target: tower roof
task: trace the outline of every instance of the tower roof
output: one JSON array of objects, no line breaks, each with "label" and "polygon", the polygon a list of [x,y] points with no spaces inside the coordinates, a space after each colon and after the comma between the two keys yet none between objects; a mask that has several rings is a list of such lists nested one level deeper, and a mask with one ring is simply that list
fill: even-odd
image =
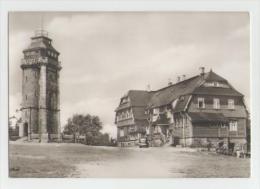
[{"label": "tower roof", "polygon": [[38,49],[48,49],[54,51],[59,54],[59,53],[52,45],[52,38],[51,40],[48,36],[48,32],[44,30],[36,30],[35,32],[35,36],[31,37],[31,43],[28,48],[27,48],[22,52],[30,51]]}]

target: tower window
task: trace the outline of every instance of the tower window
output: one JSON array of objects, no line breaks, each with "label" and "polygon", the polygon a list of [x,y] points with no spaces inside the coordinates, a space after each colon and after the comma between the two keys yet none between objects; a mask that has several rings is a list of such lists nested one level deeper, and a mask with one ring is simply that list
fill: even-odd
[{"label": "tower window", "polygon": [[25,95],[25,99],[27,100],[27,95]]},{"label": "tower window", "polygon": [[26,83],[28,79],[26,75],[25,78]]}]

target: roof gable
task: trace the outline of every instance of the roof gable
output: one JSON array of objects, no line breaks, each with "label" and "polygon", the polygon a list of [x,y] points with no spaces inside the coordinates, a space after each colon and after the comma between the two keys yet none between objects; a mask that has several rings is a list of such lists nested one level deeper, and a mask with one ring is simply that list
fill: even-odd
[{"label": "roof gable", "polygon": [[211,72],[206,73],[204,77],[204,80],[207,81],[219,81],[226,82],[227,80],[217,74],[211,70],[209,71]]},{"label": "roof gable", "polygon": [[[211,70],[211,71],[205,74],[204,79],[205,82],[217,82],[221,83],[219,84],[220,86],[204,86],[200,85],[200,86],[194,89],[193,94],[198,94],[213,95],[217,95],[234,96],[243,96],[241,93],[236,90],[229,84],[227,80],[220,76],[215,73]],[[221,86],[222,84],[224,86]]]}]

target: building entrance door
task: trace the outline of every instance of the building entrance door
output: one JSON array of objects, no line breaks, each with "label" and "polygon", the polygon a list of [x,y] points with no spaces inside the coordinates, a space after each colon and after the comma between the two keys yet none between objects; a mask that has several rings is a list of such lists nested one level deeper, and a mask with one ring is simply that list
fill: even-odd
[{"label": "building entrance door", "polygon": [[173,141],[174,146],[179,145],[180,145],[180,138],[179,137],[175,137],[174,136]]},{"label": "building entrance door", "polygon": [[23,128],[24,132],[24,136],[28,136],[28,123],[26,123],[28,122],[24,123],[24,127]]}]

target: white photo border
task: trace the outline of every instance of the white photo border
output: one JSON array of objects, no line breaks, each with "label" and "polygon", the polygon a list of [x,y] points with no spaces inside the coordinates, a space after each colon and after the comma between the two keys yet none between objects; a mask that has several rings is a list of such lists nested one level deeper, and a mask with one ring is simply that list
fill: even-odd
[{"label": "white photo border", "polygon": [[[29,189],[36,189],[56,188],[69,189],[73,188],[78,189],[89,188],[93,189],[98,188],[115,189],[120,188],[129,189],[150,188],[148,189],[162,188],[166,189],[181,188],[195,188],[226,189],[224,188],[249,189],[260,188],[260,184],[259,180],[260,176],[260,166],[259,162],[260,156],[259,149],[260,151],[260,115],[260,47],[260,5],[259,1],[249,0],[229,0],[225,1],[217,0],[199,1],[195,0],[191,1],[186,0],[164,1],[151,1],[147,0],[137,1],[113,1],[109,0],[103,1],[64,0],[48,1],[27,1],[21,0],[19,1],[12,0],[8,1],[1,1],[0,22],[1,35],[0,36],[1,45],[0,56],[0,133],[0,169],[1,173],[0,178],[0,189],[20,189],[24,188]],[[21,178],[17,179],[8,177],[8,79],[8,13],[14,11],[71,11],[75,12],[80,11],[140,11],[190,11],[245,12],[250,12],[250,69],[251,73],[250,77],[251,81],[250,91],[251,99],[251,147],[251,178],[228,178],[222,179],[218,178],[190,179],[192,178],[179,179],[175,178],[171,179],[91,179],[86,178],[38,179],[25,179]],[[243,82],[243,77],[240,81]]]}]

